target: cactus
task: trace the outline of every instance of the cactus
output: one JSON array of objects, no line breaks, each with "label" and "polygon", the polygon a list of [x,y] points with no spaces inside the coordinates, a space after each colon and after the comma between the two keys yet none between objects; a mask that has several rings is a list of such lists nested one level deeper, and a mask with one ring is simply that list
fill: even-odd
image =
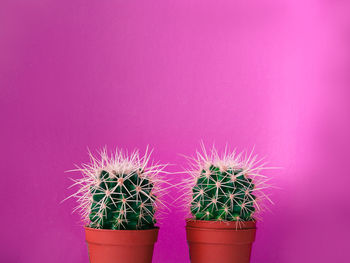
[{"label": "cactus", "polygon": [[262,191],[270,186],[266,177],[259,172],[267,168],[254,155],[245,153],[236,154],[235,152],[229,153],[226,147],[224,154],[220,157],[214,145],[209,155],[202,143],[202,152],[197,152],[197,158],[191,158],[193,170],[187,171],[193,176],[185,181],[185,188],[189,190],[187,203],[186,207],[190,207],[190,211],[193,219],[200,220],[227,221],[250,221],[258,219],[255,212],[264,209],[264,204],[262,200],[266,199],[271,202],[269,196]]},{"label": "cactus", "polygon": [[156,222],[155,213],[158,207],[165,204],[160,200],[163,192],[160,186],[164,181],[160,178],[160,174],[167,165],[148,165],[150,158],[150,154],[147,150],[144,156],[140,157],[139,152],[135,151],[129,156],[121,150],[117,150],[109,157],[105,148],[100,153],[100,159],[95,158],[90,152],[90,164],[84,164],[76,170],[82,172],[83,178],[77,180],[71,179],[80,187],[77,192],[69,197],[76,197],[79,204],[75,210],[79,210],[83,216],[83,220],[92,228],[104,229],[123,230],[149,229],[153,228]]}]

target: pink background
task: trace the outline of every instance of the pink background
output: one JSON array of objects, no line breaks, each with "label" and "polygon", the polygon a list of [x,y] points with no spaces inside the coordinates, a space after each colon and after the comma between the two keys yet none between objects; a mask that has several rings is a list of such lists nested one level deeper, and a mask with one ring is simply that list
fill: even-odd
[{"label": "pink background", "polygon": [[[253,148],[273,165],[285,168],[274,173],[274,182],[283,189],[273,191],[276,204],[260,224],[252,256],[252,263],[349,262],[349,160],[350,8],[349,1],[282,1],[263,0],[255,1],[216,0],[87,1],[83,0],[57,1],[37,1],[2,0],[0,4],[0,50],[1,192],[1,262],[58,262],[89,262],[83,230],[79,225],[79,215],[70,215],[74,202],[58,203],[70,193],[66,188],[70,183],[64,171],[73,168],[73,164],[88,161],[86,148],[96,149],[106,145],[110,148],[118,146],[131,150],[135,147],[143,149],[148,144],[155,148],[154,159],[178,165],[170,167],[171,172],[181,170],[186,161],[178,153],[192,155],[202,139],[208,144],[215,142],[220,149],[226,143],[241,150]],[[189,262],[184,230],[183,211],[174,207],[167,220],[162,221],[160,236],[154,252],[154,262]],[[177,197],[180,193],[173,191],[172,196]]]}]

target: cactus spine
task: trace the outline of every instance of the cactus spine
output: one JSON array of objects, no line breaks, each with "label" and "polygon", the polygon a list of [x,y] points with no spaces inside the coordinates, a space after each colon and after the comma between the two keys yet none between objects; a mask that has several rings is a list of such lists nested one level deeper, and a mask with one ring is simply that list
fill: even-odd
[{"label": "cactus spine", "polygon": [[227,221],[247,221],[256,220],[257,216],[255,212],[264,208],[263,198],[272,201],[262,190],[269,187],[266,177],[260,173],[266,167],[258,161],[256,156],[241,153],[237,154],[234,152],[228,154],[227,147],[223,155],[219,156],[217,150],[213,147],[209,155],[202,143],[202,152],[197,152],[197,158],[192,159],[192,168],[189,172],[192,176],[189,180],[185,181],[185,186],[190,186],[189,194],[190,198],[189,202],[190,209],[193,219],[200,220]]},{"label": "cactus spine", "polygon": [[90,227],[101,229],[126,230],[147,229],[153,228],[156,222],[155,215],[156,210],[162,203],[159,198],[163,195],[159,185],[164,181],[159,176],[165,167],[165,165],[149,165],[150,154],[147,150],[144,156],[140,157],[139,152],[135,151],[129,156],[121,150],[117,149],[115,153],[109,157],[105,148],[100,154],[100,159],[95,158],[90,152],[90,163],[81,165],[77,170],[82,172],[83,178],[74,181],[80,188],[73,196],[78,198],[79,206],[75,209],[80,210],[84,220]]}]

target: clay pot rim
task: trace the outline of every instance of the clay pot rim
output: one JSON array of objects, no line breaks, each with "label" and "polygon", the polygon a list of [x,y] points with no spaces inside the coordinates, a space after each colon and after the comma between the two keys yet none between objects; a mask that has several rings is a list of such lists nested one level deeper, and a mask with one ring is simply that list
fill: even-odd
[{"label": "clay pot rim", "polygon": [[106,229],[101,229],[93,228],[86,226],[84,226],[84,230],[85,229],[89,231],[104,232],[115,232],[119,231],[121,232],[128,233],[134,232],[132,233],[139,232],[151,232],[159,230],[159,227],[155,226],[154,228],[148,229],[132,230],[128,230],[120,229],[122,230]]},{"label": "clay pot rim", "polygon": [[256,221],[250,220],[252,221],[224,221],[204,220],[198,220],[190,218],[189,218],[187,219],[186,220],[186,228],[189,227],[199,228],[206,229],[233,229],[237,230],[246,229],[252,229],[252,228],[256,229]]},{"label": "clay pot rim", "polygon": [[234,229],[227,229],[213,228],[209,228],[191,227],[186,227],[186,230],[193,231],[199,231],[216,232],[221,233],[234,232],[234,233],[238,231],[241,232],[247,232],[247,233],[252,231],[256,231],[256,228],[241,229],[237,229],[233,228]]},{"label": "clay pot rim", "polygon": [[224,224],[226,225],[231,224],[235,224],[239,223],[243,224],[248,223],[254,223],[258,222],[256,220],[242,221],[238,221],[220,220],[199,220],[191,218],[185,218],[186,222],[192,222],[197,223],[195,222],[205,223],[212,224],[210,223],[217,224]]},{"label": "clay pot rim", "polygon": [[242,221],[237,221],[221,220],[200,220],[191,218],[187,218],[184,220],[189,221],[193,221],[208,222],[220,222],[224,223],[237,222],[242,222],[240,223],[249,222],[257,222],[256,220]]}]

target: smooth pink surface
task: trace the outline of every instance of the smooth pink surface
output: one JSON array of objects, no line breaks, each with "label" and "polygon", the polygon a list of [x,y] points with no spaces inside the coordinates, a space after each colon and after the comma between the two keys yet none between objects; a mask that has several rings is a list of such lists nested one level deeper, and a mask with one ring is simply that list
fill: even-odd
[{"label": "smooth pink surface", "polygon": [[[258,226],[257,238],[253,250],[252,263],[349,262],[349,160],[350,30],[349,1],[267,1],[204,0],[96,1],[77,0],[63,1],[30,1],[6,0],[0,2],[0,47],[1,195],[1,262],[31,262],[70,263],[89,262],[83,229],[79,224],[79,215],[70,215],[74,202],[59,202],[72,192],[66,189],[70,183],[64,171],[72,169],[74,164],[88,161],[86,148],[95,149],[103,146],[144,149],[147,144],[155,148],[154,159],[172,163],[171,171],[181,170],[186,161],[178,154],[192,155],[202,139],[208,144],[215,142],[220,149],[226,143],[241,150],[253,148],[273,165],[285,168],[270,174],[276,177],[274,182],[283,189],[274,191],[275,205]],[[163,219],[153,262],[189,262],[184,227],[184,212],[174,207],[168,218]],[[180,193],[173,191],[175,199]]]}]

